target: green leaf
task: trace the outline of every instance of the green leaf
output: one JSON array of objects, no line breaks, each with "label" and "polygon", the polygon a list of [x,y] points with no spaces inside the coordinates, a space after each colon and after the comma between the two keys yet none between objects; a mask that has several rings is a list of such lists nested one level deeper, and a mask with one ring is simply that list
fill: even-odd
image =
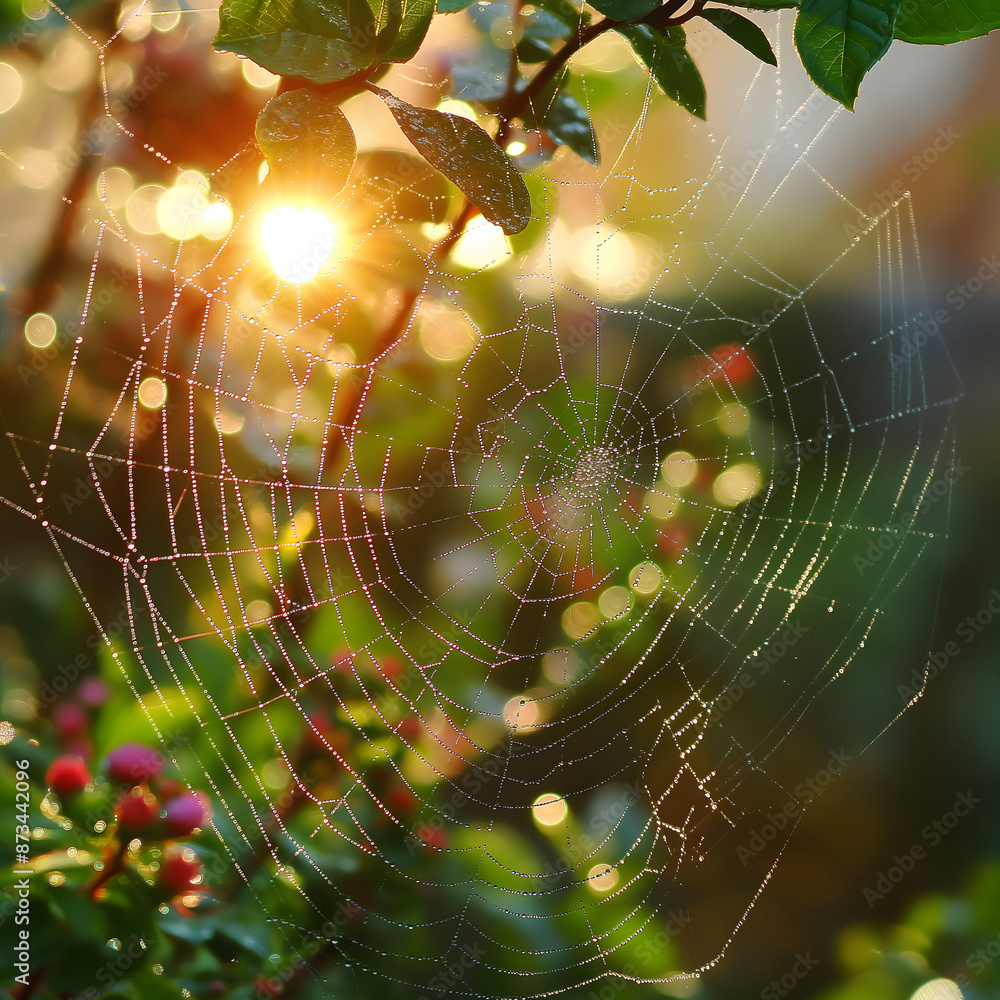
[{"label": "green leaf", "polygon": [[438,13],[457,13],[471,6],[477,0],[438,0],[436,8]]},{"label": "green leaf", "polygon": [[530,196],[518,171],[505,152],[476,124],[458,116],[413,106],[379,88],[373,88],[387,105],[404,134],[429,163],[456,185],[482,213],[487,220],[501,227],[508,235],[523,230],[531,217]]},{"label": "green leaf", "polygon": [[803,0],[795,23],[794,41],[805,68],[819,88],[848,108],[853,109],[862,79],[888,49],[893,37],[893,28],[900,5],[899,0]]},{"label": "green leaf", "polygon": [[586,24],[589,20],[589,16],[583,13],[569,0],[537,0],[535,7],[544,10],[556,17],[571,29],[575,29]]},{"label": "green leaf", "polygon": [[758,10],[775,10],[796,8],[800,6],[801,0],[778,0],[778,2],[757,2],[757,0],[731,0],[730,5],[745,9]]},{"label": "green leaf", "polygon": [[583,159],[595,165],[598,161],[598,152],[594,133],[588,111],[567,87],[569,76],[568,72],[560,77],[550,92],[548,88],[532,102],[530,108],[522,117],[527,129],[541,128],[555,141],[566,146]]},{"label": "green leaf", "polygon": [[517,55],[520,61],[526,63],[545,61],[551,57],[554,51],[551,43],[566,38],[571,29],[566,23],[555,15],[545,10],[535,9],[532,13],[522,16],[525,23],[524,31],[516,47]]},{"label": "green leaf", "polygon": [[181,916],[172,908],[167,914],[160,918],[159,925],[165,934],[169,935],[191,943],[199,943],[209,940],[215,934],[216,926],[214,919],[201,916],[196,919]]},{"label": "green leaf", "polygon": [[706,117],[706,94],[704,84],[698,69],[685,48],[686,37],[682,28],[670,25],[661,33],[645,24],[621,25],[615,29],[628,40],[636,54],[647,67],[662,91],[694,115],[702,119]]},{"label": "green leaf", "polygon": [[896,38],[908,42],[922,44],[943,44],[979,37],[1000,26],[1000,7],[995,0],[912,0],[901,5],[894,32]]},{"label": "green leaf", "polygon": [[403,13],[401,0],[375,0],[375,4],[373,24],[375,33],[375,48],[372,58],[372,64],[380,64],[386,62],[389,51],[397,40],[402,22]]},{"label": "green leaf", "polygon": [[660,6],[660,0],[591,0],[591,4],[601,13],[614,20],[633,21],[645,16]]},{"label": "green leaf", "polygon": [[336,82],[370,67],[374,63],[380,16],[362,0],[234,0],[224,0],[220,9],[220,27],[214,42],[215,49],[243,54],[275,74],[305,78],[316,83]]},{"label": "green leaf", "polygon": [[130,977],[135,988],[135,994],[145,1000],[181,1000],[183,995],[179,986],[173,982],[166,976],[156,974],[149,968],[141,968]]},{"label": "green leaf", "polygon": [[485,102],[503,99],[507,90],[509,70],[509,54],[492,45],[472,51],[471,58],[453,64],[450,71],[453,95],[458,99]]},{"label": "green leaf", "polygon": [[566,146],[583,159],[596,166],[598,162],[598,152],[594,132],[587,109],[568,90],[560,89],[557,93],[542,123],[544,130],[556,141]]},{"label": "green leaf", "polygon": [[431,23],[435,11],[434,0],[402,0],[402,17],[398,35],[385,56],[379,57],[379,61],[399,63],[408,61],[417,53]]},{"label": "green leaf", "polygon": [[717,8],[707,8],[700,11],[700,16],[714,25],[762,61],[776,67],[777,60],[769,41],[763,31],[752,21],[734,11]]},{"label": "green leaf", "polygon": [[218,932],[237,944],[243,949],[261,956],[267,955],[270,950],[269,941],[266,925],[262,923],[258,924],[233,918],[219,921],[217,928]]},{"label": "green leaf", "polygon": [[337,194],[345,185],[355,162],[357,150],[354,134],[347,119],[333,98],[305,89],[297,89],[274,97],[262,108],[256,123],[257,143],[267,159],[269,171],[278,187],[286,193],[313,201],[325,202]]}]

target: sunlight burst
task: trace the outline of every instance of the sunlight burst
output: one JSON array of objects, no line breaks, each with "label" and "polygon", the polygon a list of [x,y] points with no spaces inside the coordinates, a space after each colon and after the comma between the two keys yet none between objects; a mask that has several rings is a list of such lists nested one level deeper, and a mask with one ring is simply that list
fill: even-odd
[{"label": "sunlight burst", "polygon": [[272,209],[264,219],[262,226],[262,241],[274,272],[285,281],[302,284],[315,278],[327,263],[333,251],[336,235],[336,227],[321,211],[312,208],[298,209],[287,206]]}]

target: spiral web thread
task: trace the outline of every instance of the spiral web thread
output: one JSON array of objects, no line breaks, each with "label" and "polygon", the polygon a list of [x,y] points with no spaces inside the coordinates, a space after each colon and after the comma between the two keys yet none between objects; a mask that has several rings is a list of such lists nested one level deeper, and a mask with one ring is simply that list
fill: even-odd
[{"label": "spiral web thread", "polygon": [[[801,105],[756,77],[745,99],[774,103],[773,128],[735,193],[723,196],[740,140],[721,142],[648,91],[638,122],[595,176],[561,160],[544,170],[533,201],[545,233],[536,248],[490,269],[435,265],[418,227],[398,220],[367,186],[365,215],[330,274],[301,289],[275,279],[259,241],[262,204],[241,207],[230,235],[211,244],[137,233],[106,195],[86,204],[94,254],[78,331],[60,356],[66,378],[45,433],[10,432],[25,482],[3,499],[46,531],[118,664],[186,778],[216,798],[215,832],[279,934],[301,951],[320,991],[337,994],[375,979],[401,995],[536,996],[618,981],[671,984],[716,965],[772,875],[794,826],[819,788],[905,710],[895,687],[915,666],[892,655],[892,625],[922,606],[946,537],[954,377],[940,337],[914,348],[924,311],[915,227],[908,198],[868,217],[818,165],[850,123],[806,89]],[[364,352],[410,294],[418,305],[389,351],[373,359]],[[649,152],[668,128],[684,140],[672,183]],[[559,205],[592,213],[584,252],[566,235]],[[210,174],[209,203],[219,202],[245,150]],[[116,47],[80,34],[99,51],[105,111],[115,106],[104,70]],[[803,203],[823,206],[815,231],[804,231],[795,214]],[[566,256],[585,252],[597,266],[590,276],[568,270]],[[109,168],[131,133],[120,123],[105,156]],[[182,169],[158,149],[145,150],[151,170]],[[179,26],[211,24],[211,13],[183,11]],[[774,253],[791,240],[799,255]]]}]

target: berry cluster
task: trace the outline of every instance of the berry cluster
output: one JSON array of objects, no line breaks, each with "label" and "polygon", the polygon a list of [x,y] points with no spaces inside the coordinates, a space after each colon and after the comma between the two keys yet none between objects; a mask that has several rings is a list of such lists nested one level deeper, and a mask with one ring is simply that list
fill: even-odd
[{"label": "berry cluster", "polygon": [[[189,791],[175,779],[163,774],[164,758],[157,750],[139,743],[123,743],[108,753],[102,772],[117,790],[114,814],[116,837],[121,849],[135,839],[167,841],[190,836],[202,827],[208,815],[207,801],[202,793]],[[158,873],[158,883],[171,897],[190,893],[201,877],[201,864],[192,850],[175,843],[167,843]],[[93,777],[84,757],[78,753],[65,753],[55,758],[45,773],[47,786],[64,802],[69,802],[91,785]]]}]

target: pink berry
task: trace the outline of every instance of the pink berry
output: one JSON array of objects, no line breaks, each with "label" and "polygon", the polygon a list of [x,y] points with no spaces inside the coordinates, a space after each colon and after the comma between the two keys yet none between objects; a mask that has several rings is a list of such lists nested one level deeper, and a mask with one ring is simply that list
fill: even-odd
[{"label": "pink berry", "polygon": [[159,806],[155,798],[149,793],[136,789],[122,797],[117,810],[117,819],[120,826],[128,833],[140,832],[147,829],[159,820]]},{"label": "pink berry", "polygon": [[97,708],[105,704],[111,693],[111,688],[105,681],[98,677],[88,677],[81,681],[77,688],[77,696],[82,703],[91,708]]},{"label": "pink berry", "polygon": [[86,732],[88,724],[88,719],[86,713],[82,707],[74,702],[62,702],[53,711],[52,720],[54,728],[59,739],[64,742],[78,738]]},{"label": "pink berry", "polygon": [[201,873],[201,863],[191,850],[169,851],[164,858],[159,871],[159,882],[174,895],[179,895],[189,891],[194,887],[195,881]]},{"label": "pink berry", "polygon": [[45,779],[49,788],[62,798],[66,798],[76,794],[84,789],[91,779],[91,775],[82,757],[70,754],[66,754],[55,758],[46,771]]},{"label": "pink berry", "polygon": [[168,801],[165,808],[165,819],[168,830],[175,836],[186,836],[201,826],[204,820],[204,810],[201,803],[196,795],[192,793],[185,793]]},{"label": "pink berry", "polygon": [[152,780],[160,773],[164,760],[158,751],[139,743],[125,743],[112,750],[107,759],[107,774],[114,782],[133,785]]}]

